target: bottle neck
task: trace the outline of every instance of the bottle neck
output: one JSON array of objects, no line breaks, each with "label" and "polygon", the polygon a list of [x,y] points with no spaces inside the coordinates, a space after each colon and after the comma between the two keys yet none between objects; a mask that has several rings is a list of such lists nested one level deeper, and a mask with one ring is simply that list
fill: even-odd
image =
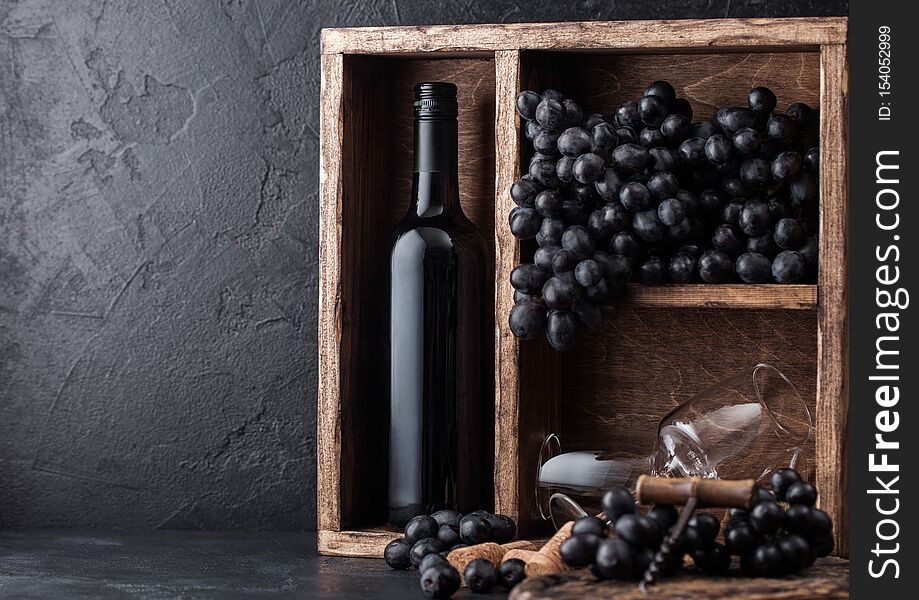
[{"label": "bottle neck", "polygon": [[457,122],[455,118],[422,119],[415,119],[414,130],[413,176],[413,189],[412,202],[409,213],[421,218],[428,218],[453,213],[459,210],[457,149],[458,143]]}]

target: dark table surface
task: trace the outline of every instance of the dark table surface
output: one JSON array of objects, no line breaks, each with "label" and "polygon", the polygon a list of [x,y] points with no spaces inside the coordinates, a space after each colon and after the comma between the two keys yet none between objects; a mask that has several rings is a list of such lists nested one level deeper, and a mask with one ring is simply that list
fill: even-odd
[{"label": "dark table surface", "polygon": [[[177,531],[136,532],[130,531],[0,530],[0,598],[64,598],[68,599],[161,598],[205,599],[216,598],[425,598],[420,589],[416,572],[391,571],[382,560],[322,557],[316,555],[314,533],[220,533]],[[454,598],[474,597],[467,590]],[[497,594],[489,594],[489,598],[502,598]]]}]

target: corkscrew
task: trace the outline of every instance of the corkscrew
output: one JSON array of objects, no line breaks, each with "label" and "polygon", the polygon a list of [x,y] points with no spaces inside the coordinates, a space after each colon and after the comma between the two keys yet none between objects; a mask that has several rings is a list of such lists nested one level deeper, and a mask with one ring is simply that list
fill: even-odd
[{"label": "corkscrew", "polygon": [[697,508],[739,508],[748,509],[753,505],[755,480],[720,480],[696,478],[660,478],[643,474],[638,480],[635,495],[640,504],[667,504],[683,507],[678,520],[669,535],[665,537],[653,560],[644,573],[640,586],[642,592],[657,582],[663,567],[672,554],[673,548]]}]

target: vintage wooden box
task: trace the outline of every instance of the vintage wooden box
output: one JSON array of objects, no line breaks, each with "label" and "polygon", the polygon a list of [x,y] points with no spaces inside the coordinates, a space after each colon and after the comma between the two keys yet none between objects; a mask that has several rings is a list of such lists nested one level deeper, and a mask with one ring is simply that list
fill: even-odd
[{"label": "vintage wooden box", "polygon": [[[847,555],[846,468],[847,375],[847,78],[845,18],[655,21],[326,29],[322,39],[318,453],[318,506],[319,552],[330,555],[379,556],[385,543],[399,534],[384,525],[387,394],[381,378],[378,295],[385,292],[386,240],[392,226],[407,208],[411,175],[412,84],[424,80],[451,80],[459,86],[461,200],[466,213],[486,235],[495,303],[483,318],[494,324],[495,510],[516,517],[524,534],[538,534],[540,526],[533,490],[538,447],[548,432],[558,433],[568,449],[646,450],[660,417],[673,406],[727,374],[764,360],[781,367],[800,388],[816,415],[816,440],[811,456],[822,506],[836,521],[836,552]],[[606,329],[565,354],[554,353],[543,340],[521,343],[510,334],[505,320],[514,298],[507,278],[524,249],[508,231],[505,217],[513,205],[507,190],[528,160],[513,103],[518,90],[554,87],[607,115],[622,101],[635,98],[652,79],[669,79],[703,117],[717,106],[742,104],[751,85],[768,85],[778,94],[780,107],[799,100],[821,108],[820,272],[818,285],[631,286],[630,300],[611,311]]]}]

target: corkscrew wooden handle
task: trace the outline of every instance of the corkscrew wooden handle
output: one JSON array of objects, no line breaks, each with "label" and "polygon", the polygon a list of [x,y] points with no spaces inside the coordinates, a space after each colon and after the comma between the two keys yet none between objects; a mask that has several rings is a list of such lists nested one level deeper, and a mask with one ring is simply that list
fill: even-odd
[{"label": "corkscrew wooden handle", "polygon": [[666,478],[643,475],[637,480],[636,497],[641,504],[658,504],[685,505],[690,497],[697,498],[697,507],[743,508],[751,508],[756,483],[753,479],[743,480],[722,480],[695,478]]}]

